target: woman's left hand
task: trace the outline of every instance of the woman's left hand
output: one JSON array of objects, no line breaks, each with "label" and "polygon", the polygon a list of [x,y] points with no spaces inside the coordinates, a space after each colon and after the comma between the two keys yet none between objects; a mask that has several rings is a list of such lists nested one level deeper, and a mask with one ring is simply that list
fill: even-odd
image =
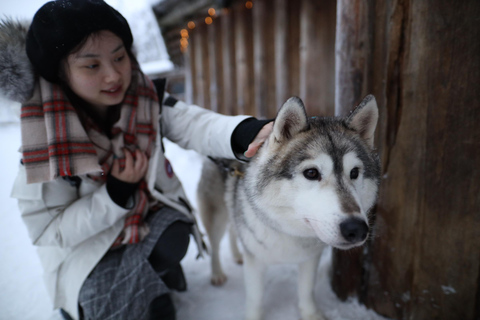
[{"label": "woman's left hand", "polygon": [[262,128],[254,139],[249,145],[247,151],[243,154],[247,157],[250,158],[254,156],[257,152],[258,150],[266,140],[269,136],[273,129],[273,121],[267,124]]}]

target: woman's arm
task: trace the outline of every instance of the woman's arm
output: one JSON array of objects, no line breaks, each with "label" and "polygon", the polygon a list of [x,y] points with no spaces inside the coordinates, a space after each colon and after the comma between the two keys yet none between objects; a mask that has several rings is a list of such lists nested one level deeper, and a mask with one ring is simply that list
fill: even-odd
[{"label": "woman's arm", "polygon": [[271,131],[271,124],[267,124],[273,120],[258,120],[249,116],[228,116],[219,114],[194,105],[188,105],[167,95],[162,110],[162,119],[161,123],[162,135],[186,149],[192,149],[206,155],[224,158],[237,158],[241,160],[246,160],[254,155],[258,149],[268,136]]},{"label": "woman's arm", "polygon": [[[234,158],[235,156],[232,149],[231,140],[232,133],[239,123],[250,117],[248,116],[230,116],[222,115],[194,105],[189,105],[181,101],[175,101],[170,105],[164,104],[162,108],[161,130],[163,136],[185,149],[192,149],[202,154],[216,157],[229,158]],[[166,101],[174,99],[167,96]]]}]

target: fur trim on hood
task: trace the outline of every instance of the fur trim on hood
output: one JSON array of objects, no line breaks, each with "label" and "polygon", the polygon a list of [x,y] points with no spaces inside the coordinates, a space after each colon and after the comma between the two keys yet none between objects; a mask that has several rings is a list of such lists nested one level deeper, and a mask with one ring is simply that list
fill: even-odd
[{"label": "fur trim on hood", "polygon": [[32,95],[35,83],[35,73],[32,65],[27,56],[25,46],[29,23],[22,22],[7,18],[0,20],[0,95],[10,100],[21,102],[27,101]]}]

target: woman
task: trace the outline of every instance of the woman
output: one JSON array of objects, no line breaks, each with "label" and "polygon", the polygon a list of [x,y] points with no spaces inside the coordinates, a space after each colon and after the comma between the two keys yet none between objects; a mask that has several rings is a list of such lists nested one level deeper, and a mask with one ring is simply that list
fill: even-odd
[{"label": "woman", "polygon": [[[169,294],[170,289],[185,290],[186,285],[179,262],[186,253],[191,232],[194,236],[201,254],[201,241],[195,221],[182,188],[163,152],[162,137],[167,138],[183,147],[211,156],[229,158],[253,155],[271,131],[271,124],[244,116],[228,117],[177,101],[163,92],[162,82],[157,82],[157,89],[141,71],[131,51],[133,39],[127,22],[119,13],[101,0],[60,0],[46,3],[35,15],[26,37],[26,53],[36,74],[33,91],[28,100],[23,102],[21,114],[22,144],[22,163],[11,194],[18,199],[19,207],[33,243],[37,246],[44,269],[47,288],[56,308],[60,308],[66,318],[83,319],[175,319],[175,310]],[[3,32],[13,24],[3,23]],[[4,94],[13,96],[4,89]]]}]

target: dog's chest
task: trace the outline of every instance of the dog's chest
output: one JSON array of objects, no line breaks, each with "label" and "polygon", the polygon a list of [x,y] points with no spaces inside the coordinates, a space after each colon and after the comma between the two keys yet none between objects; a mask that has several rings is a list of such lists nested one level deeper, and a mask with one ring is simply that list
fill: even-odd
[{"label": "dog's chest", "polygon": [[299,263],[309,259],[313,256],[318,254],[324,247],[325,245],[315,238],[299,237],[293,236],[276,230],[262,220],[257,218],[255,214],[246,210],[242,216],[235,218],[236,227],[244,249],[259,259],[269,264],[282,263]]}]

